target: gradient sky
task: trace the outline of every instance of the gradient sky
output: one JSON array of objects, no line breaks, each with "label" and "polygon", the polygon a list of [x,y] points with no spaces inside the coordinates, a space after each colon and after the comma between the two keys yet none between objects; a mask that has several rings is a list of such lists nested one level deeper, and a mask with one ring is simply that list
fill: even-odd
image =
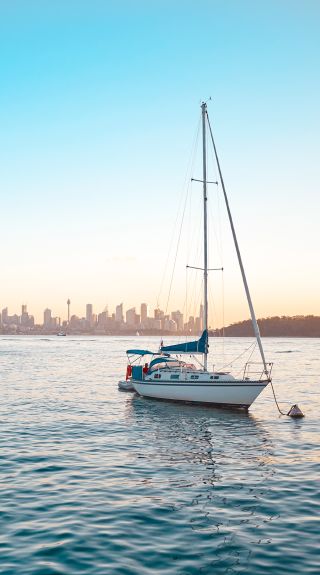
[{"label": "gradient sky", "polygon": [[[185,176],[199,115],[201,99],[212,97],[209,110],[257,316],[320,314],[319,227],[320,44],[319,39],[320,5],[318,1],[275,0],[161,1],[2,0],[0,4],[0,100],[1,276],[0,307],[9,306],[9,314],[19,312],[23,302],[39,321],[46,306],[56,315],[66,318],[66,300],[70,296],[72,313],[83,315],[86,302],[92,302],[96,312],[123,301],[126,308],[144,301],[155,306],[182,195]],[[227,238],[224,248],[226,323],[249,317],[237,272],[230,271],[236,264]],[[182,308],[185,295],[185,256],[179,252],[169,308]],[[159,303],[165,309],[168,290],[164,284]],[[219,263],[213,252],[210,264]],[[193,187],[192,196],[202,190]],[[219,315],[212,321],[222,323]],[[215,279],[216,293],[220,279]]]}]

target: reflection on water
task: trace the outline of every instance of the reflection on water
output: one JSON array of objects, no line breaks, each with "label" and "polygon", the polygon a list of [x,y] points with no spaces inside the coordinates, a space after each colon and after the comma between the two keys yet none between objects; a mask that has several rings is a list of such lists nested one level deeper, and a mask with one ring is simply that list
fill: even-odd
[{"label": "reflection on water", "polygon": [[273,452],[272,442],[267,432],[255,417],[249,413],[216,409],[149,400],[134,395],[127,401],[125,413],[129,428],[139,430],[138,435],[141,439],[136,446],[138,459],[143,460],[144,469],[153,469],[153,474],[148,480],[148,487],[158,492],[162,485],[162,504],[169,504],[193,534],[210,538],[210,556],[203,566],[203,573],[213,565],[227,569],[247,565],[251,552],[247,543],[270,543],[270,538],[255,534],[257,529],[276,519],[277,513],[270,509],[267,515],[261,511],[261,498],[266,497],[270,488],[267,484],[276,471],[270,464]]},{"label": "reflection on water", "polygon": [[[317,553],[319,504],[317,487],[319,455],[317,375],[320,361],[311,341],[295,340],[295,361],[280,353],[275,376],[280,397],[301,402],[306,414],[305,420],[296,421],[278,416],[268,389],[264,391],[248,413],[152,400],[117,392],[117,382],[124,372],[123,355],[129,341],[121,338],[0,338],[1,403],[0,481],[1,497],[0,521],[6,527],[0,533],[1,568],[4,575],[104,575],[108,573],[115,575],[182,575],[238,573],[261,575],[267,573],[316,574],[319,570]],[[288,341],[268,340],[266,347],[270,361],[281,350],[290,350]],[[234,353],[238,353],[239,341],[234,341]],[[151,343],[140,339],[143,348]]]}]

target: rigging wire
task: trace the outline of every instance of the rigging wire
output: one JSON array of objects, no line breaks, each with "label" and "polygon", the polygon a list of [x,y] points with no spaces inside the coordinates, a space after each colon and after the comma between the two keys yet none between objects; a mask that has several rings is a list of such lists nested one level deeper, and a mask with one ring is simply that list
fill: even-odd
[{"label": "rigging wire", "polygon": [[[257,343],[255,340],[253,348],[251,352],[246,361],[246,365],[247,364],[250,362],[251,358],[253,355],[256,349]],[[243,369],[239,370],[237,375],[239,376],[242,371],[242,370]]]},{"label": "rigging wire", "polygon": [[[221,236],[222,238],[221,229],[221,217],[219,201],[217,201],[218,206],[217,213],[217,217],[219,228],[219,235],[218,235],[215,224],[212,226],[213,234],[215,239],[218,255],[222,266],[223,261],[222,248],[222,243]],[[211,221],[214,222],[214,217],[213,212],[212,203],[208,202],[209,206],[209,212]],[[219,198],[218,191],[219,193],[219,184],[216,185],[217,191],[217,198]]]},{"label": "rigging wire", "polygon": [[209,281],[208,284],[208,289],[210,302],[211,304],[212,314],[211,318],[212,322],[212,328],[210,325],[210,329],[214,329],[218,322],[218,313],[215,302],[214,297],[214,290],[213,290],[211,285]]},{"label": "rigging wire", "polygon": [[[185,282],[186,291],[185,296],[185,301],[183,305],[183,309],[185,312],[186,322],[189,322],[190,315],[190,309],[192,309],[191,303],[194,297],[194,290],[195,286],[194,283],[195,275],[189,275],[189,272],[194,272],[194,270],[186,265]],[[193,181],[191,178],[191,192],[189,195],[188,216],[187,233],[187,241],[186,260],[186,264],[191,260],[191,245],[195,244],[192,240],[193,238],[191,233],[192,212],[192,201]],[[187,337],[188,333],[186,333],[186,341]],[[190,277],[192,278],[193,282],[191,281]],[[192,232],[194,232],[194,226]],[[193,284],[191,288],[192,282]]]},{"label": "rigging wire", "polygon": [[235,358],[234,358],[227,364],[223,365],[220,369],[220,370],[224,370],[229,367],[231,367],[233,363],[234,363],[250,350],[253,346],[253,350],[250,357],[251,357],[255,349],[257,344],[256,340],[252,342],[248,348],[247,348],[240,354]]},{"label": "rigging wire", "polygon": [[[199,292],[199,288],[197,287],[199,279],[199,275],[196,270],[189,268],[185,268],[187,269],[187,273],[191,274],[191,278],[188,283],[190,286],[189,291],[190,297],[189,302],[188,309],[187,313],[194,316],[198,314],[198,310],[197,305],[201,300],[202,296],[202,292]],[[203,279],[201,284],[203,288]],[[189,277],[190,279],[190,274]]]},{"label": "rigging wire", "polygon": [[[164,284],[164,282],[167,271],[169,260],[172,249],[180,212],[182,201],[183,203],[183,193],[184,191],[195,161],[195,150],[197,149],[200,130],[200,117],[199,117],[192,146],[186,171],[178,208],[169,244],[169,248],[167,254],[165,265],[160,284],[159,292],[157,298],[157,307],[159,307],[160,299]],[[189,183],[188,181],[187,192],[187,198],[189,193]],[[185,202],[186,204],[186,197]],[[184,209],[185,211],[185,204]]]},{"label": "rigging wire", "polygon": [[225,301],[224,274],[224,270],[222,269],[222,317],[222,348],[223,360],[224,362],[225,354]]},{"label": "rigging wire", "polygon": [[[188,320],[187,321],[188,311],[188,286],[187,275],[188,269],[186,266],[185,275],[186,279],[185,283],[186,287],[185,300],[185,307],[182,308],[185,309],[186,319],[186,323]],[[187,329],[186,332],[186,336],[185,341],[187,341]]]},{"label": "rigging wire", "polygon": [[[192,197],[192,193],[190,193],[189,214],[188,231],[187,235],[188,241],[187,259],[186,262],[187,264],[191,262],[197,264],[200,260],[200,256],[202,248],[201,239],[201,235],[202,225],[194,225],[191,230],[191,213],[201,213],[201,210],[193,209],[191,201]],[[195,316],[199,314],[195,308],[196,302],[199,298],[197,286],[199,276],[198,272],[191,267],[186,267],[187,273],[185,276],[188,288],[188,304],[184,303],[184,307],[186,307],[186,313],[187,317],[191,315]],[[200,197],[197,194],[196,199],[197,205],[201,201]],[[194,189],[191,186],[191,191]],[[193,250],[190,249],[192,245]]]},{"label": "rigging wire", "polygon": [[[176,264],[179,248],[183,223],[187,201],[188,191],[187,194],[184,204],[181,222],[178,236],[178,240],[176,249],[175,254],[173,268],[171,276],[170,284],[169,289],[166,306],[165,311],[165,316],[167,313],[171,292],[173,280]],[[189,192],[189,187],[188,190]]]}]

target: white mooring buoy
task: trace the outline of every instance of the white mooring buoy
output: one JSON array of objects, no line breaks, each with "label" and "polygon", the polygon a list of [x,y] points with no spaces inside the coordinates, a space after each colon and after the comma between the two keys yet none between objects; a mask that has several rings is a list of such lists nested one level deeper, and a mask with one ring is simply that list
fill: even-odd
[{"label": "white mooring buoy", "polygon": [[302,412],[297,404],[296,404],[292,406],[287,414],[289,416],[296,418],[300,418],[304,417],[304,416],[303,412]]}]

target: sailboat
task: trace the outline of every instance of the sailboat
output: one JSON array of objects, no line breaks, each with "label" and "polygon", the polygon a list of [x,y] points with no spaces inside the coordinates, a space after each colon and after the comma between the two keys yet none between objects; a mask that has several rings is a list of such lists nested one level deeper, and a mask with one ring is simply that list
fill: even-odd
[{"label": "sailboat", "polygon": [[[255,400],[271,381],[272,364],[266,362],[258,325],[255,314],[244,269],[222,174],[207,109],[207,105],[204,101],[201,105],[202,124],[203,188],[203,206],[204,222],[203,245],[203,279],[204,291],[203,295],[204,319],[203,332],[199,340],[167,346],[161,345],[158,352],[146,350],[132,349],[127,351],[128,358],[127,379],[128,384],[139,394],[144,397],[185,402],[204,403],[216,406],[227,406],[248,409]],[[206,141],[208,128],[210,134],[231,230],[239,264],[254,331],[262,361],[261,372],[253,377],[249,374],[248,363],[244,368],[241,378],[236,378],[230,372],[208,370],[208,271],[207,190]],[[181,360],[182,354],[191,355],[203,355],[203,360],[200,369],[188,361]],[[150,355],[150,363],[143,366],[137,363],[143,361]]]}]

